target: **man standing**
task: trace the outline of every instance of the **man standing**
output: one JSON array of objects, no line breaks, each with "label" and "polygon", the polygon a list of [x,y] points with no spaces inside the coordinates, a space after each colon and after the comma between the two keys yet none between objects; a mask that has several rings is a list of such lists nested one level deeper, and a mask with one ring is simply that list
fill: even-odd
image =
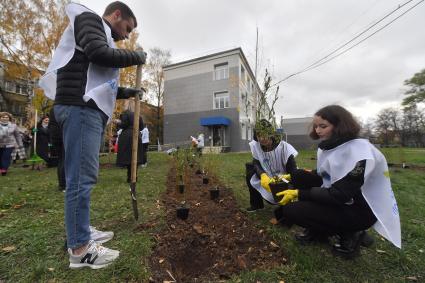
[{"label": "man standing", "polygon": [[90,198],[91,190],[97,180],[99,164],[99,154],[102,136],[107,120],[111,118],[116,99],[133,97],[139,90],[117,87],[118,82],[119,68],[146,63],[146,54],[142,51],[133,51],[115,48],[114,42],[128,38],[129,33],[137,26],[136,18],[130,8],[122,2],[117,1],[108,5],[102,17],[82,5],[72,3],[66,6],[66,13],[70,21],[69,25],[64,32],[50,64],[45,74],[40,81],[40,86],[44,89],[46,96],[55,100],[54,107],[55,117],[62,130],[65,158],[66,191],[65,198],[65,220],[70,268],[78,268],[86,266],[95,269],[107,266],[119,256],[119,252],[104,247],[99,244],[113,238],[113,232],[103,232],[93,229],[90,225]]},{"label": "man standing", "polygon": [[141,132],[142,139],[143,155],[142,167],[146,167],[147,165],[147,154],[149,142],[149,131],[147,126],[145,123],[145,126]]}]

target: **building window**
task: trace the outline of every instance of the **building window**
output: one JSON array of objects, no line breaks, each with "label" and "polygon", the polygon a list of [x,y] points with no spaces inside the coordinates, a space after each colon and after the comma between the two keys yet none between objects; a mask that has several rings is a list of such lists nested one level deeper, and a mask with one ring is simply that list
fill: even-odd
[{"label": "building window", "polygon": [[245,69],[241,64],[241,80],[244,84],[246,79],[245,74]]},{"label": "building window", "polygon": [[229,71],[228,64],[227,62],[225,63],[214,65],[214,80],[218,80],[227,79],[229,76]]},{"label": "building window", "polygon": [[14,92],[15,90],[15,86],[13,82],[7,81],[5,83],[5,89],[10,92]]},{"label": "building window", "polygon": [[251,141],[252,139],[252,128],[249,124],[247,127],[247,139]]},{"label": "building window", "polygon": [[215,92],[214,95],[214,109],[220,109],[229,108],[229,94],[227,91],[224,91],[220,92]]},{"label": "building window", "polygon": [[15,92],[19,94],[23,93],[22,92],[22,85],[18,84],[16,84],[16,91]]},{"label": "building window", "polygon": [[247,137],[246,132],[247,128],[246,130],[246,126],[243,122],[241,125],[241,138],[242,140],[246,140]]}]

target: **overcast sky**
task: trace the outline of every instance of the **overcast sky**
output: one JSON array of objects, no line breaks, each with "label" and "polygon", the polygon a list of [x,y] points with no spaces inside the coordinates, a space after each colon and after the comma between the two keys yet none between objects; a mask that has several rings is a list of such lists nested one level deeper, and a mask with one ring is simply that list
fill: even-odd
[{"label": "overcast sky", "polygon": [[[259,54],[261,68],[269,67],[276,81],[300,70],[326,55],[408,0],[261,0],[160,0],[150,1],[128,0],[124,1],[135,12],[139,25],[137,29],[140,33],[139,42],[145,50],[154,47],[171,50],[173,63],[237,47],[242,48],[253,70],[255,59],[256,26],[259,30]],[[315,69],[291,78],[280,85],[280,93],[282,97],[277,104],[276,111],[279,117],[289,118],[310,116],[322,106],[335,103],[345,106],[357,116],[364,119],[374,117],[381,109],[394,106],[398,107],[404,95],[403,81],[425,68],[425,2],[421,4],[387,27],[348,52],[332,61]],[[102,14],[108,2],[96,0],[81,0],[80,3]],[[404,11],[422,0],[414,0],[376,27],[379,28]]]}]

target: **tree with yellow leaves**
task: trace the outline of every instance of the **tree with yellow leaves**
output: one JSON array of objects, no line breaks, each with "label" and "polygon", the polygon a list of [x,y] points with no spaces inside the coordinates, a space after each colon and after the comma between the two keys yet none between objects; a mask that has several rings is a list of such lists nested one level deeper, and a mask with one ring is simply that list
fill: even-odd
[{"label": "tree with yellow leaves", "polygon": [[[68,0],[9,0],[0,2],[0,53],[2,61],[5,62],[4,67],[4,71],[6,79],[16,81],[26,81],[30,89],[34,88],[37,80],[43,73],[51,59],[53,52],[58,44],[61,36],[68,23],[68,19],[65,15],[65,5],[71,1]],[[51,104],[40,90],[34,91],[33,106],[42,112],[46,113],[49,109]],[[30,99],[32,93],[28,93]]]}]

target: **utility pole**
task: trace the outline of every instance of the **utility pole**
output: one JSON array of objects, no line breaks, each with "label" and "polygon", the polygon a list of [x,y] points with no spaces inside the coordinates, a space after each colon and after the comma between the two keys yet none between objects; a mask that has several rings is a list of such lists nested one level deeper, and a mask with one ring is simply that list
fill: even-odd
[{"label": "utility pole", "polygon": [[255,81],[254,100],[254,110],[255,108],[254,127],[258,117],[257,111],[258,112],[257,106],[258,108],[258,87],[257,89],[258,84],[257,77],[258,59],[258,25],[256,28],[256,39],[255,58],[255,77]]}]

